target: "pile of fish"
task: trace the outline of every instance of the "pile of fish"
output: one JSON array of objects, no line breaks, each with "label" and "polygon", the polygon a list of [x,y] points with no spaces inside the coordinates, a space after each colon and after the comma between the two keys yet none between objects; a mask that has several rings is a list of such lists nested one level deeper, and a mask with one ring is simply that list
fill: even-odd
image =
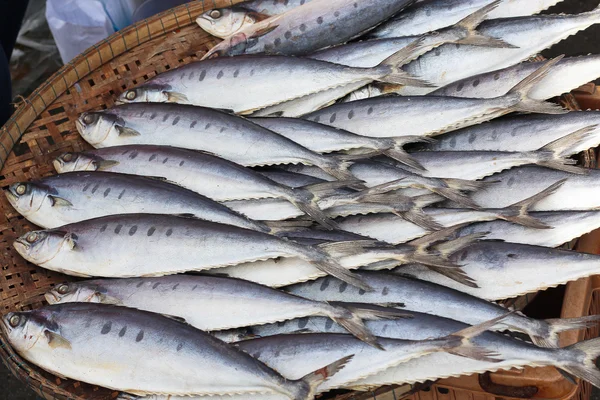
[{"label": "pile of fish", "polygon": [[[24,259],[40,267],[85,279],[58,284],[46,296],[49,306],[5,315],[0,325],[11,346],[28,361],[56,375],[122,392],[121,398],[171,399],[229,395],[242,399],[307,399],[334,389],[369,390],[383,385],[409,384],[479,372],[533,366],[552,366],[600,387],[600,372],[593,361],[600,355],[598,338],[559,348],[559,333],[597,325],[600,315],[569,319],[536,320],[495,303],[600,273],[600,256],[556,248],[600,226],[600,172],[577,166],[573,155],[600,145],[600,111],[568,112],[549,100],[600,76],[600,57],[559,58],[535,63],[524,61],[565,38],[600,21],[600,8],[578,15],[535,15],[561,0],[311,0],[254,0],[225,9],[211,9],[197,19],[201,29],[224,39],[200,60],[161,74],[121,94],[111,109],[81,113],[75,126],[93,150],[64,153],[53,161],[58,175],[10,185],[5,195],[17,211],[40,229],[24,233],[13,246]],[[515,332],[529,337],[528,342],[514,338]]]}]

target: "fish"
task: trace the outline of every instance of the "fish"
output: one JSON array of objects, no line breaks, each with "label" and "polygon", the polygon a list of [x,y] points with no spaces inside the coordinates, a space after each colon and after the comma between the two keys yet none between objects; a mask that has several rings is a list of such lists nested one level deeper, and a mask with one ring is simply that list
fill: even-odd
[{"label": "fish", "polygon": [[[600,22],[600,6],[592,11],[575,15],[567,15],[563,14],[522,17],[492,20],[483,22],[477,29],[483,35],[494,37],[515,46],[514,48],[489,48],[478,46],[467,46],[448,44],[443,45],[403,67],[409,74],[415,74],[439,88],[460,80],[476,75],[509,67],[526,60],[570,36],[595,24]],[[407,87],[400,88],[397,92],[403,95],[422,95],[432,92],[432,88],[421,88]],[[460,68],[449,67],[457,65],[464,66]]]},{"label": "fish", "polygon": [[234,211],[219,203],[197,193],[167,182],[140,176],[96,171],[79,171],[52,176],[29,182],[20,182],[10,185],[5,195],[14,208],[31,222],[41,227],[50,229],[93,218],[126,213],[184,214],[206,220],[269,233],[271,229],[261,222],[254,221]]},{"label": "fish", "polygon": [[[287,292],[318,301],[337,301],[354,303],[358,302],[378,305],[401,304],[404,311],[427,313],[474,325],[506,314],[506,308],[492,302],[437,284],[390,273],[378,272],[357,272],[374,290],[363,293],[349,286],[327,277],[288,287]],[[537,320],[518,313],[511,313],[495,326],[495,331],[510,330],[528,334],[535,344],[544,347],[558,347],[558,333],[571,330],[582,329],[597,323],[598,316],[568,319]]]},{"label": "fish", "polygon": [[413,265],[403,268],[398,272],[453,288],[478,297],[492,301],[511,298],[555,287],[568,282],[600,273],[600,256],[567,250],[497,241],[483,240],[472,244],[454,253],[449,258],[463,270],[471,279],[477,283],[477,287],[468,287],[417,265]]},{"label": "fish", "polygon": [[293,56],[302,56],[320,49],[325,48],[349,41],[359,36],[388,19],[412,3],[415,0],[364,0],[360,1],[350,0],[331,0],[327,1],[314,1],[292,9],[282,14],[252,24],[248,24],[232,35],[227,37],[204,55],[203,59],[214,57],[234,56],[246,54],[279,54]]},{"label": "fish", "polygon": [[[492,332],[486,332],[472,339],[472,343],[479,347],[496,351],[502,361],[494,362],[478,361],[443,353],[434,353],[408,361],[397,366],[348,385],[355,390],[367,390],[386,385],[395,384],[423,382],[434,376],[443,378],[462,376],[489,371],[506,370],[517,367],[530,366],[555,366],[583,379],[594,378],[589,380],[593,384],[600,384],[600,375],[596,367],[590,362],[597,354],[599,339],[593,339],[565,348],[541,348],[521,340],[511,338],[503,334]],[[413,312],[413,318],[405,320],[366,321],[367,327],[379,337],[384,337],[407,340],[420,340],[430,338],[439,338],[468,327],[468,325],[451,319],[427,314]],[[301,332],[320,333],[344,333],[343,329],[323,317],[312,317],[286,321],[284,323],[250,327],[250,335],[260,337]]]},{"label": "fish", "polygon": [[503,118],[453,132],[438,137],[435,142],[419,146],[429,151],[497,151],[506,152],[510,151],[523,152],[534,151],[566,136],[576,132],[584,133],[589,132],[588,139],[570,149],[568,153],[576,154],[597,146],[600,142],[599,138],[600,113],[592,111],[586,112],[571,112],[559,115],[532,115]]},{"label": "fish", "polygon": [[[424,211],[429,217],[446,229],[453,227],[460,227],[461,235],[480,233],[495,235],[499,230],[488,231],[481,229],[469,230],[473,223],[477,226],[490,226],[486,222],[491,221],[490,225],[500,221],[511,231],[513,225],[521,226],[513,229],[526,231],[542,236],[546,235],[546,230],[552,231],[556,224],[538,218],[536,213],[529,212],[536,204],[557,191],[565,182],[560,181],[529,198],[501,209],[468,210],[464,209],[429,208]],[[346,231],[393,244],[405,243],[423,236],[430,232],[424,228],[398,218],[391,214],[380,213],[370,215],[348,217],[339,222],[339,226]]]},{"label": "fish", "polygon": [[[404,63],[405,54],[402,50],[399,55],[393,55],[375,68],[353,68],[311,59],[269,55],[247,55],[235,57],[221,57],[192,63],[163,73],[132,89],[127,90],[118,97],[118,103],[164,102],[189,104],[233,111],[237,114],[246,115],[261,109],[304,96],[360,81],[366,84],[376,81],[380,81],[398,84],[412,84],[423,85],[427,83],[406,74],[398,66]],[[281,90],[280,82],[286,82],[286,90]],[[243,86],[244,96],[240,96],[239,91]]]},{"label": "fish", "polygon": [[[318,204],[320,197],[309,189],[291,188],[273,181],[267,177],[250,169],[207,153],[165,146],[143,145],[128,145],[96,149],[81,153],[63,153],[52,162],[58,173],[70,171],[102,171],[160,177],[219,202],[250,199],[281,199],[301,211],[301,215],[309,215],[326,226],[333,226],[331,221],[324,215]],[[334,188],[340,185],[335,181],[330,186]],[[326,185],[324,184],[319,186],[323,191]]]},{"label": "fish", "polygon": [[[421,96],[382,96],[346,103],[339,103],[309,114],[303,118],[365,136],[375,137],[422,136],[433,136],[484,122],[512,112],[518,111],[557,114],[566,112],[558,106],[529,98],[528,93],[562,57],[557,57],[546,64],[517,85],[505,96],[492,99],[471,99],[447,97]],[[435,114],[436,118],[423,118],[423,115]]]},{"label": "fish", "polygon": [[[311,151],[284,137],[252,123],[245,119],[217,110],[205,108],[167,104],[155,104],[142,103],[118,106],[106,111],[83,113],[76,122],[77,128],[83,138],[95,148],[137,144],[164,145],[208,152],[225,159],[247,167],[288,163],[307,163],[320,166],[338,179],[347,180],[356,179],[347,172],[348,162],[338,157],[321,155]],[[135,153],[131,153],[129,157],[136,157]]]},{"label": "fish", "polygon": [[282,321],[305,316],[326,316],[346,327],[349,332],[377,347],[377,340],[364,326],[362,319],[389,317],[393,318],[410,317],[410,314],[394,311],[380,313],[370,310],[361,311],[309,300],[251,282],[218,276],[196,276],[177,275],[152,278],[136,278],[113,280],[91,280],[59,284],[44,295],[49,304],[59,304],[79,302],[110,304],[143,310],[177,318],[198,329],[209,332]]},{"label": "fish", "polygon": [[[412,138],[408,137],[388,138],[373,138],[357,135],[350,132],[307,120],[295,118],[251,118],[252,122],[292,140],[313,151],[321,154],[356,149],[372,149],[375,153],[385,155],[413,168],[422,169],[419,164],[414,162],[403,148],[406,143],[417,142],[425,139],[420,137]],[[364,157],[369,157],[368,152]]]},{"label": "fish", "polygon": [[[9,313],[3,316],[0,326],[14,349],[25,359],[58,376],[143,396],[148,394],[201,395],[213,395],[267,393],[284,395],[290,399],[312,399],[316,389],[328,375],[335,374],[350,358],[339,360],[298,380],[287,379],[249,355],[193,327],[149,312],[103,304],[70,303],[48,306],[30,311]],[[162,356],[156,357],[157,351]]]},{"label": "fish", "polygon": [[[504,95],[516,84],[538,68],[543,65],[543,62],[525,62],[510,67],[473,76],[451,83],[430,93],[433,96],[444,96],[478,98],[491,98]],[[594,55],[571,57],[561,60],[536,86],[531,92],[529,96],[537,100],[544,100],[559,96],[598,78],[600,74],[600,56]]]},{"label": "fish", "polygon": [[319,388],[319,392],[348,387],[354,381],[372,376],[406,362],[428,354],[441,352],[455,354],[464,357],[493,362],[497,360],[497,352],[490,350],[483,350],[471,344],[472,338],[494,323],[490,322],[476,327],[469,327],[442,338],[418,340],[416,341],[384,338],[379,339],[386,351],[378,351],[349,335],[339,334],[297,334],[273,336],[249,340],[236,343],[238,348],[257,358],[269,366],[279,371],[285,376],[293,379],[304,373],[306,369],[314,369],[313,362],[327,362],[332,358],[353,354],[354,356],[339,373],[326,380]]},{"label": "fish", "polygon": [[198,271],[242,263],[282,257],[299,257],[343,279],[369,290],[352,274],[335,260],[353,254],[361,254],[365,247],[374,246],[373,241],[333,243],[319,246],[306,246],[265,233],[197,219],[170,215],[142,214],[123,214],[97,218],[63,226],[52,230],[32,231],[21,236],[13,244],[18,253],[27,260],[41,267],[70,275],[84,277],[147,277],[169,275],[189,271]]},{"label": "fish", "polygon": [[[493,0],[477,0],[473,1],[455,0],[427,0],[413,5],[398,15],[369,33],[369,37],[385,38],[419,35],[438,30],[453,25],[479,8],[489,4]],[[488,19],[509,18],[536,14],[564,0],[539,0],[535,1],[525,0],[505,0],[493,11],[489,13]]]}]

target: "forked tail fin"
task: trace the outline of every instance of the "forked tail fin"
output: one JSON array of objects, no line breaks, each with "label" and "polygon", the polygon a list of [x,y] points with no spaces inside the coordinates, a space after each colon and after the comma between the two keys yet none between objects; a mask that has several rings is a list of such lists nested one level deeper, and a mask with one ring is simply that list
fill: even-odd
[{"label": "forked tail fin", "polygon": [[334,375],[342,369],[351,361],[354,355],[349,355],[309,374],[296,381],[288,381],[295,386],[295,390],[290,394],[290,398],[294,400],[313,400],[317,393],[318,387],[330,377]]}]

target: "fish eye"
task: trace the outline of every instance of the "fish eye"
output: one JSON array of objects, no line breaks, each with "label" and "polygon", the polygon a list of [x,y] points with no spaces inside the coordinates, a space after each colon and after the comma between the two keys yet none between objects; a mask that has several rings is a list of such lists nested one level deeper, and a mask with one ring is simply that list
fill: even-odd
[{"label": "fish eye", "polygon": [[25,184],[21,184],[17,186],[15,190],[18,195],[24,195],[26,192],[27,188]]},{"label": "fish eye", "polygon": [[69,291],[69,286],[66,284],[62,284],[57,287],[57,292],[62,295],[67,294]]},{"label": "fish eye", "polygon": [[211,18],[216,19],[220,18],[222,15],[221,11],[219,10],[212,10],[209,15],[210,15]]},{"label": "fish eye", "polygon": [[87,124],[91,124],[97,121],[98,117],[97,115],[93,114],[85,114],[83,117],[83,122]]},{"label": "fish eye", "polygon": [[73,159],[73,154],[71,153],[67,153],[62,156],[63,161],[68,162],[72,161]]},{"label": "fish eye", "polygon": [[127,92],[125,96],[127,100],[135,100],[137,96],[136,92],[133,90],[131,90]]},{"label": "fish eye", "polygon": [[15,314],[16,315],[12,315],[9,319],[9,322],[10,326],[14,328],[18,326],[21,320],[21,318],[20,316]]},{"label": "fish eye", "polygon": [[26,238],[26,241],[30,243],[34,243],[38,238],[38,234],[36,232],[32,232],[28,234]]}]

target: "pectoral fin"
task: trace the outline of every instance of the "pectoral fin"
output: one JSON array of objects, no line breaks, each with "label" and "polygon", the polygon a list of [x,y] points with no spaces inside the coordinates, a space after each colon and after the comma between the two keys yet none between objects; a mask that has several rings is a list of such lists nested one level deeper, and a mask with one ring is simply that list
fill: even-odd
[{"label": "pectoral fin", "polygon": [[52,332],[48,330],[45,330],[44,333],[48,341],[49,346],[53,349],[62,348],[71,349],[71,345],[69,341],[59,334]]},{"label": "pectoral fin", "polygon": [[137,131],[133,129],[121,126],[115,126],[116,130],[117,129],[119,136],[141,136],[141,134]]},{"label": "pectoral fin", "polygon": [[63,198],[57,196],[51,195],[47,196],[52,200],[52,206],[57,207],[61,207],[66,206],[70,207],[74,205],[69,201]]},{"label": "pectoral fin", "polygon": [[110,160],[97,160],[99,161],[95,161],[96,169],[98,171],[104,171],[109,170],[113,167],[119,164],[119,162],[118,161]]}]

